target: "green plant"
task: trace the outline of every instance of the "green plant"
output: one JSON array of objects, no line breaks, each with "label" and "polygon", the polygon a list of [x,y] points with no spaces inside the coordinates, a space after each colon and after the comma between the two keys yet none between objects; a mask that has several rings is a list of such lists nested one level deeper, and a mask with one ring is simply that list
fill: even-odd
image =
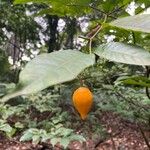
[{"label": "green plant", "polygon": [[[80,52],[68,50],[64,51],[62,51],[54,52],[50,54],[45,54],[41,55],[29,62],[25,68],[20,74],[20,80],[13,92],[4,97],[1,101],[3,101],[4,102],[13,97],[26,94],[34,93],[50,86],[68,81],[72,80],[84,69],[95,63],[95,58],[94,54],[85,54]],[[148,52],[142,48],[136,46],[132,46],[130,45],[117,42],[111,42],[113,43],[103,44],[101,45],[93,52],[97,55],[103,58],[109,59],[111,61],[119,62],[129,64],[139,65],[143,65],[147,66],[150,65],[150,56],[149,52]],[[130,25],[132,30],[137,30],[136,28],[132,28],[131,24],[128,24],[129,27]],[[143,17],[148,17],[147,15],[143,15]],[[55,71],[52,69],[58,67]],[[56,79],[56,75],[60,77]]]},{"label": "green plant", "polygon": [[[50,140],[53,146],[58,143],[66,148],[70,141],[77,139],[84,139],[83,137],[88,135],[89,127],[92,123],[90,130],[97,132],[96,134],[103,134],[104,132],[103,128],[99,127],[98,117],[102,111],[111,111],[121,115],[131,121],[141,122],[145,124],[149,124],[149,101],[146,97],[142,87],[146,88],[146,95],[150,98],[148,89],[149,87],[149,67],[150,63],[149,42],[148,44],[150,30],[149,25],[150,15],[143,14],[127,17],[125,13],[121,13],[131,1],[127,0],[119,1],[120,0],[95,1],[83,0],[85,1],[73,0],[58,1],[48,0],[43,1],[39,0],[15,0],[14,4],[24,4],[30,2],[36,3],[36,5],[40,6],[40,9],[36,16],[43,15],[49,16],[51,22],[58,22],[58,18],[65,19],[75,20],[79,17],[87,17],[93,28],[83,39],[87,40],[88,48],[82,48],[79,52],[77,49],[73,50],[62,50],[53,52],[49,54],[41,54],[29,62],[21,71],[19,77],[19,81],[13,89],[9,90],[5,87],[2,86],[0,93],[1,97],[0,101],[5,104],[1,105],[1,117],[5,120],[2,124],[2,129],[4,132],[3,125],[7,128],[6,134],[11,132],[11,126],[18,131],[26,130],[20,140],[22,141],[31,140],[36,144],[43,141]],[[95,97],[95,106],[92,113],[89,114],[89,119],[83,123],[81,128],[81,121],[78,116],[74,111],[70,102],[72,92],[81,80],[91,87]],[[116,37],[113,42],[106,43],[106,39],[104,39],[103,35],[113,35]],[[15,107],[10,104],[11,99],[18,96],[23,96],[22,99],[18,97],[19,102]],[[80,129],[83,136],[74,134],[76,127]],[[11,117],[15,116],[15,120],[13,123]],[[124,18],[114,18],[119,15]],[[137,0],[140,4],[144,1],[141,0]],[[145,66],[146,72],[141,66]],[[58,88],[54,93],[54,90],[57,86]],[[64,34],[62,38],[67,38]],[[64,82],[66,87],[62,87]],[[41,115],[46,117],[41,119]],[[19,104],[21,103],[23,99],[24,104]],[[148,5],[146,1],[145,3],[146,7]],[[129,85],[133,88],[130,88],[126,85]],[[65,131],[64,133],[60,132],[63,130]],[[72,37],[72,42],[75,40]],[[144,73],[146,74],[144,78]]]},{"label": "green plant", "polygon": [[16,130],[14,130],[16,129],[12,127],[4,120],[0,120],[0,131],[6,132],[5,133],[9,138],[13,136],[11,135],[14,135]]},{"label": "green plant", "polygon": [[44,141],[50,140],[52,145],[53,146],[54,146],[59,143],[59,144],[65,148],[67,148],[70,142],[74,140],[85,141],[85,139],[80,135],[74,134],[72,129],[64,128],[61,124],[57,124],[57,125],[53,127],[49,133],[48,134],[45,130],[41,129],[31,128],[25,131],[21,138],[20,137],[20,141],[28,141],[32,140],[33,142],[33,143],[37,144],[41,141],[42,142],[46,142]]}]

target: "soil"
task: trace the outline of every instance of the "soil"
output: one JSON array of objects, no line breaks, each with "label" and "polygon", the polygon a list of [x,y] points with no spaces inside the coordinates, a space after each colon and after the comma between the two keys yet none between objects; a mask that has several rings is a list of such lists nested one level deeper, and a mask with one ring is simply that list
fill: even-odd
[{"label": "soil", "polygon": [[[111,112],[104,112],[100,118],[99,120],[102,125],[106,128],[109,135],[110,135],[107,139],[103,140],[99,140],[95,141],[89,140],[84,143],[77,142],[75,141],[70,143],[68,150],[149,150],[145,142],[138,125],[132,122],[123,119],[118,115]],[[63,150],[63,148],[61,148],[58,144],[56,147],[52,148],[49,142],[45,143],[41,143],[37,145],[35,145],[30,142],[19,142],[19,137],[17,136],[11,139],[4,138],[6,137],[2,135],[0,135],[0,150]],[[150,143],[150,131],[146,130],[146,127],[142,126],[142,129],[145,135],[149,141]]]}]

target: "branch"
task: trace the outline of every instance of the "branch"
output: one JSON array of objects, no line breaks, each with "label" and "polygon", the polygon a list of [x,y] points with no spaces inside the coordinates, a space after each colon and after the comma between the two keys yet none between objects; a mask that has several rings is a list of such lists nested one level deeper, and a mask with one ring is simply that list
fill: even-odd
[{"label": "branch", "polygon": [[[89,41],[88,44],[89,42],[89,53],[91,54],[92,49],[91,51],[92,47],[92,42],[95,37],[100,31],[102,29],[102,25],[98,24],[100,25],[95,25],[97,26],[93,28],[92,31],[90,31],[86,36],[88,37],[83,37],[81,36],[79,37]],[[104,20],[105,22],[106,20],[106,16]]]},{"label": "branch", "polygon": [[110,15],[118,11],[119,11],[129,3],[127,3],[123,5],[118,8],[115,9],[111,12],[108,14]]},{"label": "branch", "polygon": [[99,25],[97,29],[97,30],[91,38],[90,36],[89,43],[89,51],[91,55],[91,53],[92,49],[91,51],[92,47],[92,43],[93,39],[99,32],[102,28],[102,25]]},{"label": "branch", "polygon": [[[150,70],[148,66],[144,67],[146,68],[146,77],[149,78],[150,72]],[[150,99],[149,88],[147,86],[145,90],[147,91],[145,91],[148,98]]]},{"label": "branch", "polygon": [[136,44],[136,39],[135,34],[132,30],[132,32],[133,44]]},{"label": "branch", "polygon": [[68,5],[66,6],[79,7],[88,7],[97,11],[108,16],[109,17],[114,19],[118,19],[117,18],[109,14],[108,14],[105,12],[93,6],[88,5],[84,5],[72,4],[73,5]]},{"label": "branch", "polygon": [[110,14],[107,14],[107,13],[95,7],[91,6],[88,6],[91,8],[95,10],[108,16],[109,17],[113,18],[114,19],[118,19]]},{"label": "branch", "polygon": [[150,149],[150,145],[148,140],[145,134],[144,133],[144,132],[141,126],[137,123],[137,125],[143,137],[146,144],[149,149]]}]

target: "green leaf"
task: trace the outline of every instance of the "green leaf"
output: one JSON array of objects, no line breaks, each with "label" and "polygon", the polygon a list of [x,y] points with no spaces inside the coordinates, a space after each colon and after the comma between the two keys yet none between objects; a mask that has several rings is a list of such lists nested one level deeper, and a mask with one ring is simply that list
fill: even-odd
[{"label": "green leaf", "polygon": [[22,123],[18,122],[15,123],[15,128],[23,129],[24,127],[24,125]]},{"label": "green leaf", "polygon": [[46,131],[42,129],[31,128],[27,130],[26,130],[20,139],[20,141],[28,141],[33,140],[31,141],[35,144],[38,144],[43,138],[47,136],[47,135]]},{"label": "green leaf", "polygon": [[61,139],[59,138],[52,138],[50,141],[53,147],[59,142],[60,142]]},{"label": "green leaf", "polygon": [[70,141],[75,141],[73,140],[82,141],[86,141],[86,139],[81,135],[74,134],[74,135],[69,136]]},{"label": "green leaf", "polygon": [[130,85],[134,85],[144,87],[150,87],[150,79],[146,78],[148,77],[138,76],[126,76],[118,78],[115,82],[115,85],[122,84]]},{"label": "green leaf", "polygon": [[122,43],[116,42],[111,42],[109,43],[100,45],[95,51],[94,53],[101,57],[109,60],[112,61],[128,64],[139,65],[149,66],[150,64],[150,53],[142,48],[140,47],[130,45]]},{"label": "green leaf", "polygon": [[33,129],[32,128],[27,130],[26,130],[22,136],[21,135],[20,141],[27,141],[32,140],[32,138],[34,134],[32,131]]},{"label": "green leaf", "polygon": [[41,0],[15,0],[14,3],[15,4],[23,4],[31,2],[34,3],[49,3],[49,0],[43,0],[45,1]]},{"label": "green leaf", "polygon": [[15,4],[21,4],[25,3],[32,2],[32,0],[15,0],[14,3]]},{"label": "green leaf", "polygon": [[53,52],[49,54],[42,54],[38,56],[27,64],[23,71],[20,73],[19,80],[19,84],[17,85],[15,90],[11,93],[2,98],[1,101],[4,102],[11,98],[16,96],[28,94],[35,93],[48,87],[53,85],[58,84],[75,79],[77,76],[79,74],[86,68],[94,64],[95,62],[95,58],[94,54],[85,54],[76,50],[62,50],[64,51],[59,51]]},{"label": "green leaf", "polygon": [[120,28],[124,28],[124,29],[136,31],[150,33],[150,14],[143,14],[141,15],[130,16],[128,17],[120,18],[110,23],[110,25],[115,26]]},{"label": "green leaf", "polygon": [[11,132],[12,131],[12,127],[8,124],[4,124],[0,125],[0,130],[6,132]]},{"label": "green leaf", "polygon": [[30,2],[35,3],[45,3],[49,6],[51,7],[47,9],[47,8],[42,10],[37,14],[39,15],[48,14],[62,16],[81,16],[85,14],[90,13],[91,11],[90,7],[88,7],[91,2],[91,0],[62,0],[64,1],[60,0],[55,1],[57,0],[15,0],[14,4],[22,4]]},{"label": "green leaf", "polygon": [[65,150],[67,148],[70,142],[71,141],[67,138],[62,138],[60,141],[60,146],[61,144],[64,148]]},{"label": "green leaf", "polygon": [[21,135],[20,141],[28,141],[32,140],[32,135],[33,137],[32,133],[28,133],[30,132],[26,133],[22,136]]},{"label": "green leaf", "polygon": [[65,129],[61,128],[63,129],[63,134],[62,132],[63,137],[66,137],[72,134],[73,132],[73,130],[71,129],[63,128]]},{"label": "green leaf", "polygon": [[6,135],[10,138],[16,133],[16,129],[14,128],[12,128],[11,132],[6,132]]},{"label": "green leaf", "polygon": [[8,137],[10,137],[17,131],[15,129],[10,126],[11,125],[4,123],[6,124],[1,124],[0,127],[0,131],[4,131]]},{"label": "green leaf", "polygon": [[32,141],[34,144],[38,144],[40,141],[40,135],[35,135],[32,137]]}]

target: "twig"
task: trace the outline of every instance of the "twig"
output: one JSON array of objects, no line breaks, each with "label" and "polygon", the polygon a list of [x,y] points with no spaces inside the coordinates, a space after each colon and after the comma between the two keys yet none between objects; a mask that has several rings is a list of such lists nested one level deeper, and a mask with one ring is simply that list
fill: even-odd
[{"label": "twig", "polygon": [[91,8],[104,14],[104,15],[108,15],[106,16],[110,17],[114,19],[118,19],[117,18],[109,14],[108,14],[105,12],[95,7],[91,6],[88,6]]},{"label": "twig", "polygon": [[89,42],[89,51],[90,55],[91,53],[92,49],[91,51],[92,47],[92,42],[94,38],[99,32],[102,28],[102,25],[99,25],[99,27],[92,37],[90,37]]},{"label": "twig", "polygon": [[[102,25],[101,24],[97,24],[99,25],[96,25],[96,27],[93,27],[95,28],[86,35],[89,37],[79,37],[87,40],[89,40],[89,54],[93,53],[92,52],[92,42],[95,37],[100,31],[102,29]],[[102,24],[106,22],[107,20],[108,15],[105,13],[104,20]],[[90,7],[92,7],[91,5]]]},{"label": "twig", "polygon": [[115,150],[116,148],[113,138],[120,134],[120,132],[116,132],[118,133],[112,134],[112,133],[107,135],[109,136],[105,139],[99,139],[98,143],[97,141],[94,147],[95,149],[99,147],[100,145],[101,144],[105,141],[110,139],[110,137],[114,148]]},{"label": "twig", "polygon": [[118,8],[115,9],[111,12],[108,14],[110,15],[118,11],[119,11],[129,3],[127,3],[123,5]]},{"label": "twig", "polygon": [[136,39],[135,34],[132,30],[132,32],[133,44],[136,44]]},{"label": "twig", "polygon": [[145,134],[144,133],[144,132],[141,126],[137,123],[137,125],[143,137],[146,144],[149,149],[150,149],[150,145],[148,140]]},{"label": "twig", "polygon": [[93,53],[92,52],[92,39],[90,39],[89,42],[89,54]]},{"label": "twig", "polygon": [[[81,36],[79,37],[89,41],[88,43],[89,45],[89,54],[93,53],[92,52],[92,42],[95,37],[100,31],[102,29],[102,25],[98,24],[100,25],[98,25],[95,27],[93,27],[95,28],[86,35],[89,37],[83,37]],[[106,21],[107,17],[105,17],[104,19],[104,23]]]},{"label": "twig", "polygon": [[102,28],[102,24],[101,26],[100,24],[98,29],[95,33],[90,39],[93,39],[99,32]]},{"label": "twig", "polygon": [[88,37],[80,36],[78,37],[86,40],[90,40],[89,39]]},{"label": "twig", "polygon": [[117,18],[113,16],[109,14],[108,14],[105,12],[93,6],[87,5],[83,5],[74,4],[70,5],[66,5],[68,6],[79,7],[88,7],[97,11],[101,13],[106,15],[111,18],[115,19]]},{"label": "twig", "polygon": [[[146,68],[146,77],[149,78],[150,72],[150,70],[148,66],[144,67]],[[150,99],[149,88],[147,86],[145,90],[147,91],[145,91],[148,98]]]}]

